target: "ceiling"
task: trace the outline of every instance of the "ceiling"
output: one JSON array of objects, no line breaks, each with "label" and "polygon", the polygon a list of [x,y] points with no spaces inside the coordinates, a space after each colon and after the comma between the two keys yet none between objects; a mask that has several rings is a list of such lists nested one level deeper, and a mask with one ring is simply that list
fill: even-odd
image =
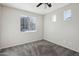
[{"label": "ceiling", "polygon": [[53,11],[57,9],[65,6],[69,4],[70,3],[52,3],[53,6],[51,8],[47,7],[46,9],[44,5],[42,5],[38,7],[35,6],[39,3],[3,3],[2,5],[15,8],[27,11],[39,14],[44,15]]}]

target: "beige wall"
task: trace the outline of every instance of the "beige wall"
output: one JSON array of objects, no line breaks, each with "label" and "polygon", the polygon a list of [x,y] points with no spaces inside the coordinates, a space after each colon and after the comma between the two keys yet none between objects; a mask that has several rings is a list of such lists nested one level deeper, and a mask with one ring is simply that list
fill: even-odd
[{"label": "beige wall", "polygon": [[[43,37],[42,38],[43,34],[43,17],[40,15],[39,15],[25,11],[15,9],[7,7],[2,7],[2,11],[0,12],[2,12],[2,16],[1,27],[0,26],[1,30],[1,41],[0,39],[1,44],[0,49],[3,48],[4,48],[17,45],[26,43],[38,40],[41,40]],[[21,16],[23,16],[24,15],[29,16],[33,16],[37,17],[37,21],[36,19],[37,25],[36,23],[37,27],[37,31],[35,32],[20,32],[20,20]]]},{"label": "beige wall", "polygon": [[[79,52],[79,4],[73,4],[69,5],[54,11],[53,12],[46,15],[45,14],[44,21],[44,39],[45,39],[52,42],[60,45],[68,48]],[[64,18],[63,14],[64,10],[66,10],[67,9],[71,9],[72,11],[72,20],[70,21],[64,21],[64,19],[63,16]],[[53,23],[51,18],[52,16],[53,15],[56,14],[57,16],[57,20],[54,24],[54,21]]]}]

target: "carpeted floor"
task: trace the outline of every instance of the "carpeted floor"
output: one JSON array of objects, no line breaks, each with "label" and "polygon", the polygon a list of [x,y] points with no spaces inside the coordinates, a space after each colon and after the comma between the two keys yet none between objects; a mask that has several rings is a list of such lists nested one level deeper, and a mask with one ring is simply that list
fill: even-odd
[{"label": "carpeted floor", "polygon": [[79,53],[66,48],[60,46],[45,40],[41,40],[37,41],[29,43],[16,46],[4,49],[0,50],[0,56],[79,56]]}]

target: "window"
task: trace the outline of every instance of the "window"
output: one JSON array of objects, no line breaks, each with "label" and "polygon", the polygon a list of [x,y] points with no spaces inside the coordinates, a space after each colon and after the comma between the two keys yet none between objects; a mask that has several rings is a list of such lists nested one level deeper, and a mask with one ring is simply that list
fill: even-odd
[{"label": "window", "polygon": [[55,22],[56,22],[56,15],[53,15],[52,17],[52,21]]},{"label": "window", "polygon": [[28,32],[37,30],[36,29],[36,17],[28,16],[23,17],[25,16],[21,17],[21,31],[23,32],[27,31]]},{"label": "window", "polygon": [[68,21],[71,20],[71,10],[65,10],[64,13],[64,21]]}]

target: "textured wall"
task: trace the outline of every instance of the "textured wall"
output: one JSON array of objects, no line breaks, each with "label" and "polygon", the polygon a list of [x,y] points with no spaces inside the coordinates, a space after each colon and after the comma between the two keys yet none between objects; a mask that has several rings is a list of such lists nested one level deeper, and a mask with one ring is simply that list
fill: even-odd
[{"label": "textured wall", "polygon": [[[46,15],[45,14],[44,21],[44,39],[48,40],[52,42],[63,46],[71,49],[79,52],[79,4],[73,4],[66,6],[62,8],[56,10]],[[66,9],[71,9],[72,11],[72,20],[70,21],[64,21],[64,17],[63,19],[64,15],[63,12],[64,14],[64,10],[68,10]],[[54,21],[53,23],[51,18],[52,16],[53,15],[56,14],[57,16],[57,20],[54,24]]]},{"label": "textured wall", "polygon": [[[43,34],[42,30],[43,31],[42,25],[43,26],[42,22],[43,24],[43,20],[42,17],[43,16],[39,15],[25,11],[20,10],[7,7],[2,7],[2,11],[0,12],[2,12],[2,16],[1,29],[1,38],[0,43],[1,41],[1,47],[0,48],[4,48],[17,45],[22,44],[33,41],[39,40],[43,38],[42,36],[43,36],[42,32]],[[37,29],[37,31],[35,32],[20,32],[20,20],[21,16],[23,16],[24,15],[29,16],[33,16],[37,17],[36,23]]]}]

